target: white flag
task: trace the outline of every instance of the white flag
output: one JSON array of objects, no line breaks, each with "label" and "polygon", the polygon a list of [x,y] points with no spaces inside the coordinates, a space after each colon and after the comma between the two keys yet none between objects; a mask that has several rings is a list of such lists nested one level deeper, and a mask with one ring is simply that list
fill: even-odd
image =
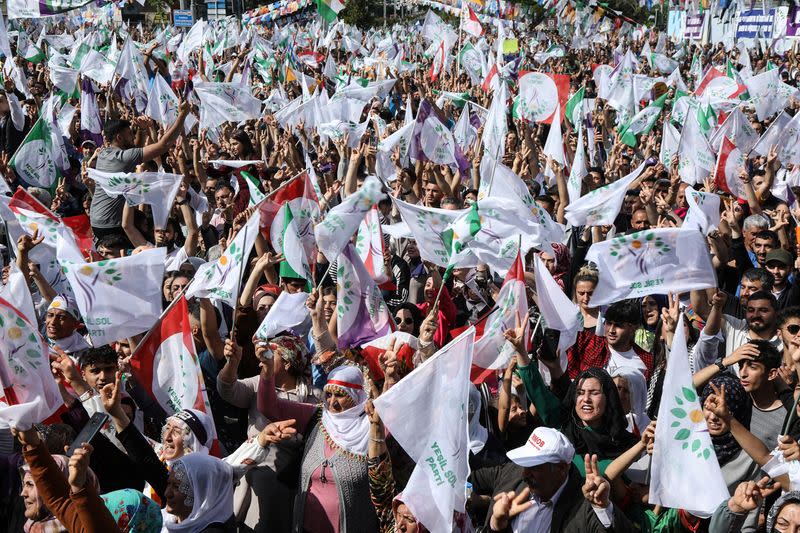
[{"label": "white flag", "polygon": [[282,291],[259,326],[255,334],[255,338],[267,340],[284,331],[293,331],[298,334],[302,331],[307,331],[310,327],[310,315],[306,303],[309,293],[299,292],[292,294]]},{"label": "white flag", "polygon": [[450,165],[456,162],[455,155],[455,140],[452,134],[448,129],[435,115],[431,114],[422,125],[420,137],[420,143],[422,150],[429,159],[438,164]]},{"label": "white flag", "polygon": [[381,199],[382,195],[380,180],[373,176],[368,176],[361,188],[353,194],[347,197],[343,202],[331,209],[325,217],[314,229],[315,235],[319,249],[329,261],[334,261],[342,251],[347,243],[355,232],[368,211]]},{"label": "white flag", "polygon": [[146,106],[148,87],[148,76],[143,56],[132,39],[129,36],[126,40],[120,53],[120,57],[116,66],[115,75],[120,76],[116,86],[121,89],[123,95],[126,101],[134,97],[137,111],[142,112]]},{"label": "white flag", "polygon": [[503,158],[505,147],[505,138],[508,131],[507,119],[506,115],[507,111],[507,87],[505,82],[501,82],[499,90],[495,92],[484,127],[482,142],[484,151],[499,159]]},{"label": "white flag", "polygon": [[678,171],[682,180],[690,185],[701,182],[713,172],[716,161],[713,151],[701,129],[696,113],[693,110],[687,114],[679,143],[678,151],[679,155]]},{"label": "white flag", "polygon": [[587,225],[591,226],[612,225],[621,208],[626,191],[645,168],[643,163],[628,175],[609,185],[603,186],[588,193],[566,207],[565,215],[570,224],[574,226]]},{"label": "white flag", "polygon": [[231,83],[196,82],[194,88],[200,100],[200,122],[201,128],[214,128],[228,121],[235,123],[261,118],[261,101],[251,95],[249,87],[243,87],[237,84]]},{"label": "white flag", "polygon": [[725,481],[722,475],[699,400],[692,382],[683,324],[684,318],[681,312],[674,337],[664,380],[662,398],[659,408],[651,466],[651,478],[649,492],[649,503],[667,508],[684,509],[696,516],[703,517],[710,516],[722,501],[730,497]]},{"label": "white flag", "polygon": [[548,156],[563,167],[566,167],[566,159],[564,151],[561,130],[561,123],[560,108],[556,106],[549,132],[543,151],[544,155]]},{"label": "white flag", "polygon": [[789,102],[790,98],[795,95],[797,89],[782,82],[780,78],[780,70],[775,68],[749,78],[744,81],[750,96],[750,102],[755,109],[759,121],[763,121],[775,113],[784,109]]},{"label": "white flag", "polygon": [[[37,329],[35,315],[25,315],[25,309],[31,310],[32,306],[31,297],[24,279],[19,290],[10,291],[4,290],[0,295],[0,428],[30,429],[33,424],[39,423],[50,416],[64,403],[50,369],[47,345]],[[22,277],[21,273],[12,271],[9,284],[19,285],[17,276]]]},{"label": "white flag", "polygon": [[582,315],[579,308],[563,291],[547,269],[537,253],[534,257],[534,269],[538,301],[537,303],[544,320],[545,327],[560,331],[559,343],[560,357],[562,369],[566,369],[567,363],[567,351],[576,341],[578,332],[583,326]]},{"label": "white flag", "polygon": [[170,86],[158,72],[156,74],[149,91],[147,103],[144,114],[152,118],[163,126],[168,127],[175,122],[178,114],[179,101],[177,97]]},{"label": "white flag", "polygon": [[98,346],[147,331],[157,320],[161,313],[162,284],[165,267],[166,248],[149,249],[128,257],[87,263],[75,249],[72,236],[66,227],[61,226],[58,231],[57,258],[74,292],[77,305],[82,315],[94,345]]},{"label": "white flag", "polygon": [[754,145],[752,151],[757,154],[764,156],[768,155],[771,148],[779,144],[783,137],[783,132],[786,127],[792,118],[788,113],[782,111],[771,123],[767,129]]},{"label": "white flag", "polygon": [[521,322],[527,321],[528,313],[527,297],[525,285],[524,268],[521,258],[525,251],[516,255],[513,267],[509,271],[496,299],[497,308],[487,320],[481,338],[475,341],[473,364],[484,369],[493,369],[504,368],[515,353],[515,348],[504,338],[504,333],[507,329],[514,328]]},{"label": "white flag", "polygon": [[685,192],[686,201],[689,207],[681,229],[692,229],[701,231],[705,236],[718,227],[720,222],[720,199],[719,195],[695,190],[691,187],[686,187]]},{"label": "white flag", "polygon": [[665,120],[662,135],[661,150],[660,148],[659,160],[665,167],[670,168],[672,159],[678,152],[680,140],[680,132],[669,121]]},{"label": "white flag", "polygon": [[183,179],[183,175],[158,172],[124,173],[101,172],[90,168],[88,176],[111,197],[123,196],[131,205],[146,204],[151,206],[155,227],[164,228],[174,201]]},{"label": "white flag", "polygon": [[[443,267],[447,267],[450,251],[441,234],[457,219],[467,211],[465,210],[449,210],[420,206],[407,203],[392,197],[392,200],[400,213],[401,217],[406,224],[410,233],[417,245],[421,258]],[[388,226],[383,229],[388,233],[393,230]],[[477,259],[469,266],[477,266]],[[467,266],[462,261],[461,266]]]},{"label": "white flag", "polygon": [[257,209],[244,226],[239,231],[218,260],[201,265],[187,290],[185,295],[187,299],[194,297],[209,298],[227,303],[230,307],[235,307],[239,291],[241,276],[244,270],[243,263],[247,261],[259,231],[260,214]]},{"label": "white flag", "polygon": [[472,356],[475,331],[472,326],[374,401],[375,407],[391,434],[415,462],[416,466],[402,494],[402,500],[414,515],[430,532],[448,532],[452,531],[453,511],[464,513],[466,496],[465,486],[469,472],[468,453],[468,409],[470,365]]},{"label": "white flag", "polygon": [[652,294],[678,293],[717,286],[705,236],[696,230],[685,230],[681,228],[661,228],[636,232],[626,235],[619,235],[608,240],[593,244],[586,255],[586,260],[596,264],[599,271],[599,281],[590,301],[592,306],[607,305],[618,300],[641,297]]}]

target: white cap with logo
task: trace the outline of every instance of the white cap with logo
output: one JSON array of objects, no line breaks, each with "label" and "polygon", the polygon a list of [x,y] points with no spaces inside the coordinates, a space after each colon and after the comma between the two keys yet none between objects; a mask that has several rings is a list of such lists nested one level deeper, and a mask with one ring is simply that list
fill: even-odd
[{"label": "white cap with logo", "polygon": [[574,447],[562,433],[554,429],[546,427],[540,427],[535,429],[524,445],[507,452],[507,457],[515,463],[524,467],[531,467],[547,463],[571,463],[575,453]]}]

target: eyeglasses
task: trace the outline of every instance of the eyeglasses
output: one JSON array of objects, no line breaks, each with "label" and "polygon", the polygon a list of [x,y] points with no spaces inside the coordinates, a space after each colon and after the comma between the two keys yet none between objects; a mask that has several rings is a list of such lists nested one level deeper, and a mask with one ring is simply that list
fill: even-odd
[{"label": "eyeglasses", "polygon": [[786,330],[790,333],[788,334],[794,335],[798,334],[799,331],[800,333],[800,324],[790,324],[786,326]]},{"label": "eyeglasses", "polygon": [[398,324],[413,324],[414,321],[412,317],[400,318],[402,317],[395,317],[395,322]]}]

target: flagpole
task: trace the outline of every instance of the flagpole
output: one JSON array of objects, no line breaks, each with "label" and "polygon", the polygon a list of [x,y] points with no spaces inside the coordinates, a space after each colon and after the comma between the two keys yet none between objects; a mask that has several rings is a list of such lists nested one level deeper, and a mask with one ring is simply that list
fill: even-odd
[{"label": "flagpole", "polygon": [[460,11],[459,30],[458,51],[456,57],[457,62],[456,81],[460,73],[461,63],[460,58],[460,54],[462,47],[463,26],[464,10],[466,6],[466,0]]},{"label": "flagpole", "polygon": [[[501,144],[499,143],[498,144],[495,152],[492,170],[490,178],[489,187],[487,193],[487,197],[490,196],[493,184],[495,172],[498,163],[499,153],[500,148]],[[501,142],[505,142],[505,139],[502,139]],[[500,83],[503,83],[502,78]]]}]

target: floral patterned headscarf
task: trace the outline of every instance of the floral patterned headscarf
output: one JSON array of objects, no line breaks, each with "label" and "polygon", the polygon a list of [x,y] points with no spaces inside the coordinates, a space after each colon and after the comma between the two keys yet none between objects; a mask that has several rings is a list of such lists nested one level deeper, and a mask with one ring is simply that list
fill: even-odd
[{"label": "floral patterned headscarf", "polygon": [[159,533],[162,528],[162,517],[160,508],[158,504],[137,490],[131,489],[122,489],[101,496],[107,508],[112,515],[121,533]]}]

